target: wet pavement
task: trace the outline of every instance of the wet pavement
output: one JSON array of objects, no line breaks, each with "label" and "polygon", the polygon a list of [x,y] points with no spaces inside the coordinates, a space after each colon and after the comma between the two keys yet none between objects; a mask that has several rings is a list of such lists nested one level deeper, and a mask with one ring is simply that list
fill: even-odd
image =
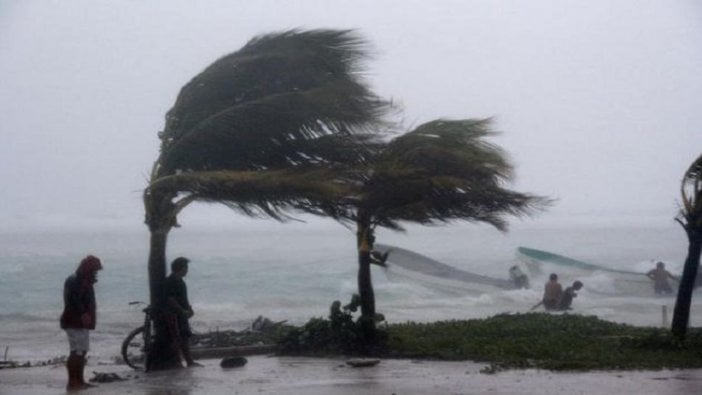
[{"label": "wet pavement", "polygon": [[[387,394],[537,394],[541,395],[560,394],[629,394],[686,395],[702,393],[702,369],[688,370],[571,372],[566,373],[537,370],[513,370],[490,374],[480,373],[487,366],[482,363],[383,359],[377,366],[358,368],[349,367],[343,359],[251,356],[244,367],[223,369],[215,359],[200,361],[204,367],[146,374],[133,371],[118,365],[87,365],[86,378],[93,377],[93,372],[114,373],[127,380],[99,384],[98,388],[81,391],[81,394],[240,394],[376,395]],[[50,366],[0,370],[0,394],[54,394],[65,393],[65,368],[61,366]]]}]

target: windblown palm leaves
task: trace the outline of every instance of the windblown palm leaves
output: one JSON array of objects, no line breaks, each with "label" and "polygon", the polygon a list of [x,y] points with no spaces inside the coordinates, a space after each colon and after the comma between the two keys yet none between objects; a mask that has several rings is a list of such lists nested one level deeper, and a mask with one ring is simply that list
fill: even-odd
[{"label": "windblown palm leaves", "polygon": [[392,140],[373,162],[371,169],[366,175],[355,203],[357,211],[370,214],[372,226],[380,226],[398,230],[402,230],[401,221],[429,224],[459,220],[489,223],[502,231],[506,228],[505,215],[519,216],[527,214],[549,203],[547,199],[506,189],[505,184],[512,179],[513,169],[504,151],[485,140],[496,133],[490,129],[490,120],[463,120],[436,120],[422,125],[411,131]]},{"label": "windblown palm leaves", "polygon": [[292,211],[302,211],[356,223],[359,236],[359,290],[364,321],[374,318],[374,300],[370,275],[368,246],[372,246],[373,230],[377,225],[401,231],[403,221],[427,224],[457,220],[485,222],[503,230],[507,226],[503,216],[526,214],[546,203],[546,199],[509,190],[502,185],[511,178],[512,168],[501,149],[484,141],[491,133],[488,120],[432,121],[386,143],[378,131],[389,129],[383,118],[389,108],[388,103],[375,96],[359,79],[359,63],[366,55],[366,43],[350,31],[317,30],[278,33],[254,38],[239,51],[219,59],[183,87],[173,108],[168,112],[164,131],[160,133],[161,151],[144,194],[146,221],[151,232],[149,267],[152,305],[162,303],[159,286],[165,275],[165,249],[168,231],[175,226],[178,212],[194,201],[223,203],[250,216],[262,215],[282,220]]},{"label": "windblown palm leaves", "polygon": [[204,202],[224,204],[235,210],[252,217],[266,215],[275,218],[280,216],[278,209],[282,207],[288,207],[303,211],[317,212],[324,209],[324,202],[340,198],[349,193],[346,185],[330,181],[337,175],[333,170],[308,168],[303,171],[289,170],[245,171],[212,171],[188,172],[172,176],[160,177],[149,186],[163,194],[185,194],[178,202],[180,206],[177,212],[189,203],[196,200]]},{"label": "windblown palm leaves", "polygon": [[[194,201],[223,203],[250,216],[261,215],[283,220],[291,209],[334,215],[333,202],[348,194],[348,184],[334,182],[338,169],[363,163],[378,150],[377,129],[388,106],[368,89],[359,78],[359,63],[366,55],[366,43],[350,31],[315,30],[306,32],[294,31],[262,36],[252,40],[239,51],[219,59],[183,87],[174,106],[167,114],[165,128],[160,134],[161,149],[144,196],[146,222],[151,233],[149,263],[150,301],[157,310],[165,304],[161,288],[166,272],[166,248],[168,233],[176,224],[179,212]],[[172,339],[163,322],[157,322],[156,344],[149,357],[151,370],[180,366],[179,357],[173,353]]]},{"label": "windblown palm leaves", "polygon": [[[366,43],[351,31],[316,30],[303,32],[295,31],[266,35],[253,39],[240,50],[216,61],[183,87],[174,106],[167,114],[165,130],[159,134],[161,141],[161,154],[153,169],[150,185],[146,192],[147,221],[166,216],[157,214],[165,207],[158,200],[173,200],[174,194],[162,195],[166,190],[188,194],[175,205],[181,207],[194,200],[224,202],[241,209],[247,214],[262,213],[278,218],[281,210],[296,205],[301,208],[315,206],[309,200],[316,195],[311,176],[291,189],[291,180],[311,167],[322,165],[326,167],[346,166],[365,161],[374,149],[378,127],[388,105],[378,98],[359,80],[360,62],[366,55]],[[288,185],[272,193],[273,175],[261,171],[288,169],[287,173],[278,173],[278,182]],[[247,184],[242,189],[237,186],[243,176]],[[257,185],[261,185],[267,193],[255,193]],[[306,196],[305,186],[311,187],[310,196]]]},{"label": "windblown palm leaves", "polygon": [[672,328],[673,334],[680,339],[684,338],[687,331],[694,288],[702,282],[699,275],[700,257],[702,253],[702,155],[700,155],[691,165],[685,173],[681,185],[682,208],[676,220],[680,223],[687,233],[689,243],[688,252],[684,265],[673,315]]},{"label": "windblown palm leaves", "polygon": [[340,211],[334,214],[338,219],[356,222],[359,253],[359,271],[358,278],[361,309],[367,342],[373,342],[375,303],[371,280],[370,265],[373,261],[370,253],[375,239],[374,230],[379,226],[402,231],[401,222],[432,224],[460,220],[489,223],[502,231],[506,229],[505,215],[521,216],[543,207],[549,203],[548,199],[506,189],[504,184],[512,178],[512,168],[505,153],[484,139],[492,134],[489,120],[469,120],[438,120],[427,123],[389,142],[367,167],[356,176],[355,182],[357,195],[336,206]]},{"label": "windblown palm leaves", "polygon": [[702,230],[702,154],[691,165],[685,173],[681,185],[682,208],[676,220],[686,229],[694,230],[695,229]]},{"label": "windblown palm leaves", "polygon": [[163,155],[161,159],[162,172],[168,174],[180,170],[263,169],[317,162],[345,162],[358,159],[343,149],[347,147],[329,142],[332,137],[351,140],[367,137],[385,108],[385,104],[372,94],[358,79],[358,62],[365,54],[363,41],[348,31],[320,31],[300,32],[292,31],[255,38],[239,51],[219,59],[183,87],[175,105],[166,116],[166,128],[161,136]]}]

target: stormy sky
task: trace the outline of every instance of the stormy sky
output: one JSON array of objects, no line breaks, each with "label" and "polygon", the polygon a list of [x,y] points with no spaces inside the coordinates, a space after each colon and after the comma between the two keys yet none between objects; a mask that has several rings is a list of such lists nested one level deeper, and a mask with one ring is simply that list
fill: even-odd
[{"label": "stormy sky", "polygon": [[[508,151],[517,170],[513,188],[558,199],[550,211],[531,221],[586,219],[603,225],[615,220],[669,223],[676,212],[680,179],[689,164],[702,152],[702,3],[695,1],[561,1],[374,0],[138,1],[64,1],[0,0],[0,231],[69,227],[143,227],[142,191],[158,151],[158,134],[181,86],[219,57],[238,49],[255,35],[294,28],[309,29],[324,28],[355,29],[372,43],[374,56],[366,65],[368,82],[378,94],[403,105],[402,123],[408,129],[435,118],[493,118],[495,128],[503,133],[492,140]],[[237,223],[241,217],[222,208],[197,206],[186,209],[185,218]]]}]

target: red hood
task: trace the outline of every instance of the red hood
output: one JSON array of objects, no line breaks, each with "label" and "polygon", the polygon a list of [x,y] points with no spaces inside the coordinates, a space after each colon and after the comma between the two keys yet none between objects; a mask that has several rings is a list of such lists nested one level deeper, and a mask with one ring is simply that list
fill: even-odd
[{"label": "red hood", "polygon": [[92,255],[87,255],[81,262],[76,272],[80,278],[95,278],[95,274],[97,271],[102,269],[102,265],[100,259]]}]

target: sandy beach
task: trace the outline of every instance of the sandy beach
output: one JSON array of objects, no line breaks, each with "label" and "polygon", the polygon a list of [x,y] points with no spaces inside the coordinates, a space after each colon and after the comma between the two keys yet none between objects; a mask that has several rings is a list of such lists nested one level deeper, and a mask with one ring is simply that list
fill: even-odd
[{"label": "sandy beach", "polygon": [[[627,393],[669,395],[698,393],[702,387],[702,370],[618,371],[574,373],[560,373],[536,370],[518,370],[489,374],[480,373],[486,364],[470,362],[451,362],[384,359],[375,367],[357,368],[348,367],[343,359],[287,357],[250,356],[246,366],[227,370],[220,367],[218,359],[202,360],[204,367],[146,374],[132,371],[123,366],[89,364],[86,368],[86,378],[93,376],[92,372],[115,373],[127,380],[100,384],[97,388],[79,392],[87,394],[306,394],[316,395],[371,394],[525,394],[623,394]],[[60,366],[51,366],[0,370],[0,394],[65,394],[65,368]]]}]

